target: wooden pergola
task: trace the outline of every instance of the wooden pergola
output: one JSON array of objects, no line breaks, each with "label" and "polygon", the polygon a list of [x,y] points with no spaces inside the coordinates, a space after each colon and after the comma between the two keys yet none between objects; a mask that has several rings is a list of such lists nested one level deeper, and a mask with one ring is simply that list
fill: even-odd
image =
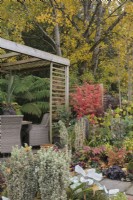
[{"label": "wooden pergola", "polygon": [[[36,49],[20,44],[1,38],[0,39],[0,48],[5,50],[9,52],[5,54],[0,54],[0,74],[4,73],[5,74],[11,72],[23,72],[29,70],[32,72],[34,70],[40,70],[45,69],[45,67],[49,65],[50,71],[50,141],[52,144],[52,128],[53,116],[56,115],[57,110],[59,105],[64,105],[68,110],[69,102],[69,70],[70,62],[68,59],[52,54]],[[13,57],[19,57],[19,59],[14,62],[9,62],[8,58],[12,58]]]}]

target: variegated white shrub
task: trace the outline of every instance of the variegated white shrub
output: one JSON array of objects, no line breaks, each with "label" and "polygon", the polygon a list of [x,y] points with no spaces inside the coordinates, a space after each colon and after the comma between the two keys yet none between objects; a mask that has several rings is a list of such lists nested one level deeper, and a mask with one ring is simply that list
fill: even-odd
[{"label": "variegated white shrub", "polygon": [[58,125],[59,123],[60,130],[59,128],[60,137],[60,141],[62,146],[63,146],[67,145],[68,147],[69,143],[68,132],[66,127],[63,121],[59,120]]},{"label": "variegated white shrub", "polygon": [[54,151],[53,148],[48,148],[50,149],[40,149],[42,150],[38,151],[39,163],[38,173],[39,179],[39,186],[42,200],[67,200],[66,189],[68,187],[70,174],[69,173],[69,167],[70,155],[69,155],[65,152],[58,151]]},{"label": "variegated white shrub", "polygon": [[36,156],[34,156],[30,147],[26,146],[25,145],[25,149],[23,146],[20,150],[16,146],[13,150],[11,154],[11,156],[9,160],[2,164],[2,168],[5,178],[7,186],[9,200],[33,200],[35,196],[38,189],[37,174],[36,172],[35,174],[36,162]]}]

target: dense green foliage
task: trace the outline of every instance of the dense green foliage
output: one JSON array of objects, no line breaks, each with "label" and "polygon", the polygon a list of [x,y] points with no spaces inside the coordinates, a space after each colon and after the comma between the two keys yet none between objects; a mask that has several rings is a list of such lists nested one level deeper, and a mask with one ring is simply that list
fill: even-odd
[{"label": "dense green foliage", "polygon": [[[133,103],[131,102],[124,102],[121,109],[119,108],[114,109],[116,110],[107,110],[109,111],[105,113],[103,117],[94,117],[93,119],[93,123],[90,124],[90,132],[89,145],[93,146],[97,146],[102,145],[106,143],[117,146],[117,147],[121,147],[122,144],[125,143],[125,147],[128,142],[129,137],[130,139],[130,144],[132,144],[133,132]],[[132,150],[132,145],[128,145],[127,149],[128,148],[131,148]],[[89,116],[90,122],[91,120],[91,116]]]},{"label": "dense green foliage", "polygon": [[0,83],[1,91],[0,96],[1,102],[8,105],[13,104],[13,102],[17,102],[19,104],[21,113],[25,113],[30,115],[34,115],[38,117],[39,117],[44,113],[48,111],[49,111],[49,93],[50,95],[49,88],[49,79],[47,78],[38,78],[40,77],[30,75],[28,76],[23,77],[19,76],[8,75],[4,78],[0,79]]}]

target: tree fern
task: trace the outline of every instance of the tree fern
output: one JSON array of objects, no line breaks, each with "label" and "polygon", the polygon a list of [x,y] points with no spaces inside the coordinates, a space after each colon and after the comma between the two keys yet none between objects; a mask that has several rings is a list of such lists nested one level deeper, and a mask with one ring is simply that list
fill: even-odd
[{"label": "tree fern", "polygon": [[34,94],[33,94],[29,91],[25,91],[27,92],[22,92],[21,94],[21,92],[17,94],[16,95],[16,99],[17,99],[21,102],[26,102],[24,101],[28,102],[26,101],[30,102],[35,99]]},{"label": "tree fern", "polygon": [[0,97],[3,101],[4,100],[4,96],[8,94],[7,90],[9,86],[10,95],[11,94],[10,98],[12,98],[12,100],[17,102],[20,106],[21,104],[21,109],[22,113],[25,113],[37,116],[38,117],[42,116],[41,115],[49,110],[49,103],[50,88],[49,79],[47,78],[41,78],[36,76],[28,75],[30,76],[21,77],[16,75],[15,78],[10,78],[10,82],[5,78],[0,80],[0,88],[1,86]]},{"label": "tree fern", "polygon": [[[23,90],[19,90],[17,89],[16,97],[20,103],[22,105],[21,110],[23,113],[27,113],[33,115],[37,115],[35,116],[40,117],[43,113],[48,111],[49,109],[48,103],[49,101],[49,93],[50,95],[49,88],[49,79],[39,78],[41,77],[31,76],[32,75],[25,77],[21,79],[20,83],[17,87],[19,88],[19,85],[22,85],[22,83],[24,87],[25,85],[25,90],[23,87]],[[20,87],[21,89],[22,86],[20,86]]]},{"label": "tree fern", "polygon": [[34,92],[34,97],[37,101],[37,99],[40,100],[38,99],[43,99],[47,97],[48,98],[50,93],[49,90],[42,89],[42,90]]},{"label": "tree fern", "polygon": [[32,75],[23,77],[16,76],[15,81],[15,92],[16,96],[17,94],[21,94],[26,92],[30,90],[30,89],[34,84],[34,77],[33,79]]},{"label": "tree fern", "polygon": [[41,110],[45,112],[49,110],[49,102],[37,102],[36,104],[40,109]]},{"label": "tree fern", "polygon": [[21,108],[21,110],[24,114],[25,113],[33,115],[37,115],[35,116],[40,117],[41,113],[41,111],[37,105],[38,104],[32,103],[26,103],[28,104],[24,104]]}]

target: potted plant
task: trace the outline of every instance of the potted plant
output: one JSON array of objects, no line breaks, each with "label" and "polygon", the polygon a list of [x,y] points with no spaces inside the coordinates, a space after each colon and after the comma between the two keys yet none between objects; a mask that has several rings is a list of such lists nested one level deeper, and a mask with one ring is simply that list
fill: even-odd
[{"label": "potted plant", "polygon": [[5,79],[1,79],[1,86],[3,90],[1,90],[1,95],[0,93],[1,101],[1,110],[2,114],[7,115],[15,115],[16,113],[16,105],[18,108],[18,104],[17,103],[13,103],[12,100],[13,100],[14,84],[14,79],[15,77],[11,74],[7,76],[6,77]]}]

